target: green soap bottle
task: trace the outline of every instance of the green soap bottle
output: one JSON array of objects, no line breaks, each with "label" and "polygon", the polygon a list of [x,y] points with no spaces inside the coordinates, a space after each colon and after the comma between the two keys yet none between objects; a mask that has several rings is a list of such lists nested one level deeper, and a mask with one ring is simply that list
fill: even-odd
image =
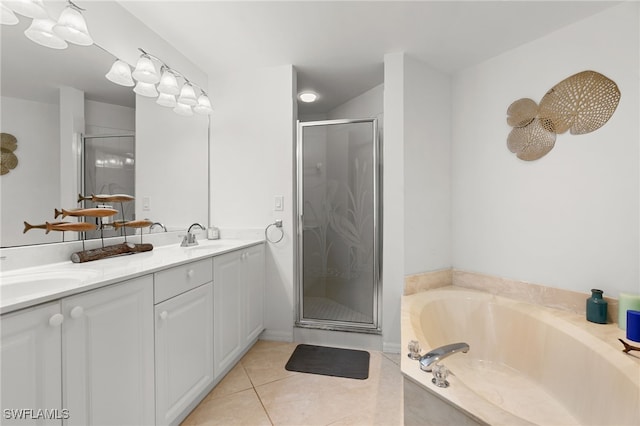
[{"label": "green soap bottle", "polygon": [[586,300],[586,317],[588,321],[601,324],[607,324],[607,301],[602,298],[603,291],[598,289],[591,289],[592,294],[591,297]]}]

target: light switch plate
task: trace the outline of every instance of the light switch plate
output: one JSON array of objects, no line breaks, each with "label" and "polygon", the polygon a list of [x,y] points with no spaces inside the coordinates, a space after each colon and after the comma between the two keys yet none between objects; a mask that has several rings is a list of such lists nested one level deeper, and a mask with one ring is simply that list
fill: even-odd
[{"label": "light switch plate", "polygon": [[284,197],[282,196],[276,196],[274,200],[274,210],[277,211],[283,211],[284,205]]}]

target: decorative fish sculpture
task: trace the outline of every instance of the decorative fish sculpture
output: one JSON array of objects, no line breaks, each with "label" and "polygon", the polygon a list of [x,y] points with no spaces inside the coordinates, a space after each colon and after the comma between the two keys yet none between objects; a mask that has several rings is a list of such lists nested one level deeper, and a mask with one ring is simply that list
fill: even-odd
[{"label": "decorative fish sculpture", "polygon": [[119,221],[114,221],[113,226],[117,229],[118,229],[124,226],[124,227],[135,228],[143,228],[151,226],[152,222],[153,221],[147,220],[138,220],[134,221],[125,221],[127,222]]},{"label": "decorative fish sculpture", "polygon": [[[29,224],[28,222],[24,221],[24,228],[23,233],[25,233],[30,230],[33,229],[46,229],[47,224],[33,225]],[[50,223],[50,225],[61,225],[69,223],[70,222],[52,222],[54,223]]]},{"label": "decorative fish sculpture", "polygon": [[119,212],[117,210],[109,208],[88,208],[86,209],[79,209],[67,210],[63,209],[59,210],[58,209],[54,209],[55,218],[58,218],[61,214],[63,219],[68,216],[80,217],[78,216],[99,217],[107,217],[115,215]]},{"label": "decorative fish sculpture", "polygon": [[135,199],[133,196],[125,194],[92,194],[89,196],[83,196],[82,194],[78,194],[78,202],[82,201],[87,200],[94,202],[125,202],[132,201]]},{"label": "decorative fish sculpture", "polygon": [[40,225],[32,225],[24,221],[25,228],[24,233],[30,229],[36,228],[39,229],[46,229],[46,234],[53,230],[56,231],[68,231],[81,232],[94,230],[98,227],[94,224],[83,222],[53,222],[55,223],[46,222]]}]

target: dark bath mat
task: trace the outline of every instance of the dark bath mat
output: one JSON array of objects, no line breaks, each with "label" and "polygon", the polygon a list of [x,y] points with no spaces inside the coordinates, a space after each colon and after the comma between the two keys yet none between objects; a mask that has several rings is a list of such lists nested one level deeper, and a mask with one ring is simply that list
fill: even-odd
[{"label": "dark bath mat", "polygon": [[286,370],[307,373],[357,379],[368,379],[370,354],[366,351],[345,349],[302,344],[296,347],[285,367]]}]

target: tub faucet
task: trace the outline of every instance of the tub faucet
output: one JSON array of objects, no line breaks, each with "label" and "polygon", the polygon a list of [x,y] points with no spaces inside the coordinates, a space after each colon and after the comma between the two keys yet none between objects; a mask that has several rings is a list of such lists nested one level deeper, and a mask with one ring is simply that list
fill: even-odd
[{"label": "tub faucet", "polygon": [[187,231],[187,235],[184,236],[181,245],[183,247],[188,247],[196,245],[198,245],[198,243],[196,239],[196,235],[192,232],[192,228],[197,227],[198,227],[202,230],[206,230],[205,229],[202,225],[198,223],[191,224]]},{"label": "tub faucet", "polygon": [[431,372],[434,365],[445,358],[458,352],[467,353],[469,349],[469,345],[466,343],[455,343],[453,344],[445,345],[430,351],[421,357],[419,361],[420,367],[424,371]]}]

